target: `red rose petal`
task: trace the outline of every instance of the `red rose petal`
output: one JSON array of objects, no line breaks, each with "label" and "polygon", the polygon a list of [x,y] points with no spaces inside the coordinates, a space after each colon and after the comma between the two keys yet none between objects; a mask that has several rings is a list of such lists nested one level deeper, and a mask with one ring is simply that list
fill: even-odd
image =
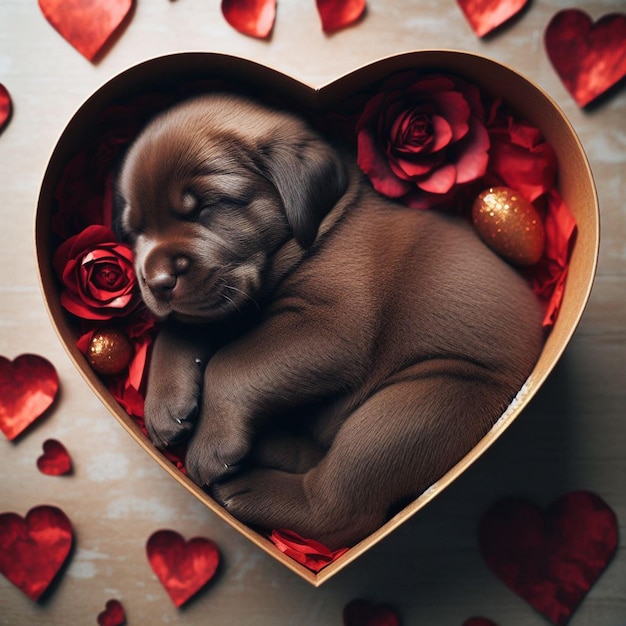
[{"label": "red rose petal", "polygon": [[616,84],[626,76],[626,14],[622,13],[609,14],[601,18],[593,25],[591,18],[584,12],[574,9],[562,10],[554,16],[546,28],[544,39],[548,56],[566,88],[580,107],[584,107]]},{"label": "red rose petal", "polygon": [[607,566],[618,546],[618,532],[616,516],[604,501],[592,492],[579,491],[566,494],[556,500],[544,511],[530,501],[514,498],[500,500],[486,513],[480,523],[479,534],[480,550],[488,566],[505,584],[556,625],[563,625]]},{"label": "red rose petal", "polygon": [[358,20],[363,14],[365,10],[366,4],[365,0],[316,0],[317,7],[322,23],[322,27],[325,32],[331,32],[339,30],[352,24]]},{"label": "red rose petal", "polygon": [[264,38],[268,37],[272,30],[274,24],[276,11],[276,0],[222,0],[221,10],[228,23],[239,32],[246,35],[258,38]]},{"label": "red rose petal", "polygon": [[482,37],[498,27],[520,12],[523,7],[527,4],[528,0],[457,0],[457,2],[464,13],[468,22],[478,37]]},{"label": "red rose petal", "polygon": [[400,621],[399,617],[392,607],[386,604],[375,604],[363,599],[355,599],[345,606],[343,613],[343,620],[344,626],[400,626]]},{"label": "red rose petal", "polygon": [[4,85],[0,83],[0,133],[8,122],[11,116],[12,110],[12,103],[10,95],[8,91]]},{"label": "red rose petal", "polygon": [[14,513],[5,513],[0,515],[0,572],[13,584],[33,600],[37,600],[49,586],[68,556],[73,542],[73,531],[70,521],[60,509],[50,506],[39,506],[30,510],[24,519]]},{"label": "red rose petal", "polygon": [[180,607],[212,579],[216,572],[220,559],[219,551],[217,545],[208,539],[197,537],[186,542],[177,532],[169,530],[162,530],[154,533],[148,540],[146,548],[149,562],[157,577],[171,598],[176,607]]},{"label": "red rose petal", "polygon": [[59,386],[59,379],[55,368],[50,362],[41,356],[30,354],[23,354],[12,361],[0,356],[0,429],[9,440],[13,440],[46,411],[52,404],[57,394]]},{"label": "red rose petal", "polygon": [[94,59],[112,37],[130,11],[134,0],[39,0],[39,7],[48,21],[71,45],[90,61]]},{"label": "red rose petal", "polygon": [[97,618],[97,622],[99,626],[123,626],[126,622],[126,616],[122,605],[117,599],[113,599],[106,602],[105,610],[100,613]]},{"label": "red rose petal", "polygon": [[279,550],[316,573],[347,552],[348,548],[342,548],[332,551],[322,544],[314,540],[303,538],[296,533],[289,530],[281,529],[272,531],[270,539]]},{"label": "red rose petal", "polygon": [[48,439],[43,444],[43,448],[44,454],[37,459],[37,466],[40,471],[47,475],[57,476],[69,473],[72,468],[71,459],[65,447],[59,441],[52,439]]}]

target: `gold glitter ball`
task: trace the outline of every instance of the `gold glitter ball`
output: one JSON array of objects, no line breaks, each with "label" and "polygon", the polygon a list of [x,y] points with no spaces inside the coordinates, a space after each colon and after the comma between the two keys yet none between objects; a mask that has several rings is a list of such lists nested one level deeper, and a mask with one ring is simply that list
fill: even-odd
[{"label": "gold glitter ball", "polygon": [[87,356],[89,364],[96,372],[106,375],[115,375],[121,373],[129,364],[132,358],[134,350],[131,342],[127,335],[118,329],[111,328],[108,328],[95,332],[89,344]]},{"label": "gold glitter ball", "polygon": [[477,232],[483,241],[498,254],[513,264],[519,266],[531,266],[539,261],[543,253],[545,236],[542,219],[532,204],[515,191],[507,187],[493,187],[484,191],[475,199],[472,209],[472,221]]}]

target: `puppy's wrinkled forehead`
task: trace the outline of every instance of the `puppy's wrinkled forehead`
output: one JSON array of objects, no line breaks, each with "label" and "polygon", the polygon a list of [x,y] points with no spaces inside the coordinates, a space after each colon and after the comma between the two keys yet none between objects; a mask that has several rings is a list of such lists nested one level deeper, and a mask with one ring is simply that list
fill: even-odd
[{"label": "puppy's wrinkled forehead", "polygon": [[229,95],[212,95],[201,97],[182,103],[156,117],[145,129],[129,150],[122,169],[119,184],[119,191],[131,212],[134,205],[153,206],[166,202],[175,206],[181,200],[177,197],[185,187],[201,186],[200,193],[236,195],[241,191],[237,187],[245,184],[244,178],[254,170],[256,156],[263,153],[265,145],[275,140],[277,135],[292,132],[299,122],[287,115],[267,109],[241,98]]}]

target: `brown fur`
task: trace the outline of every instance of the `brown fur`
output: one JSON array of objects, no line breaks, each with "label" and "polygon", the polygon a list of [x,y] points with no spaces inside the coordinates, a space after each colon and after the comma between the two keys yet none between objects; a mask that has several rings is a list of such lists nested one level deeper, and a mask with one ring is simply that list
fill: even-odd
[{"label": "brown fur", "polygon": [[155,445],[164,446],[189,438],[185,463],[190,477],[205,488],[236,517],[259,528],[287,528],[335,547],[355,543],[383,524],[392,508],[419,494],[462,458],[487,432],[519,390],[534,365],[542,346],[541,311],[537,300],[519,274],[485,247],[462,220],[398,206],[372,191],[360,172],[299,119],[232,96],[218,95],[199,98],[173,108],[148,126],[131,148],[121,171],[118,190],[124,202],[122,226],[134,244],[137,272],[146,305],[165,322],[151,359],[146,402],[146,425]]}]

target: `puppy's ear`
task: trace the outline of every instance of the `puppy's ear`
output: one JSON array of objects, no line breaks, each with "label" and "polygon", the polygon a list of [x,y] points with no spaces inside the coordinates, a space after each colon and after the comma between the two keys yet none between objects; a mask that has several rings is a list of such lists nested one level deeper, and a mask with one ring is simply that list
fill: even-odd
[{"label": "puppy's ear", "polygon": [[328,144],[319,137],[311,133],[295,133],[290,137],[274,137],[264,144],[260,150],[262,165],[265,174],[275,186],[283,202],[287,218],[296,240],[303,247],[309,247],[315,241],[320,223],[345,192],[347,185],[347,174],[343,163],[338,153]]}]

